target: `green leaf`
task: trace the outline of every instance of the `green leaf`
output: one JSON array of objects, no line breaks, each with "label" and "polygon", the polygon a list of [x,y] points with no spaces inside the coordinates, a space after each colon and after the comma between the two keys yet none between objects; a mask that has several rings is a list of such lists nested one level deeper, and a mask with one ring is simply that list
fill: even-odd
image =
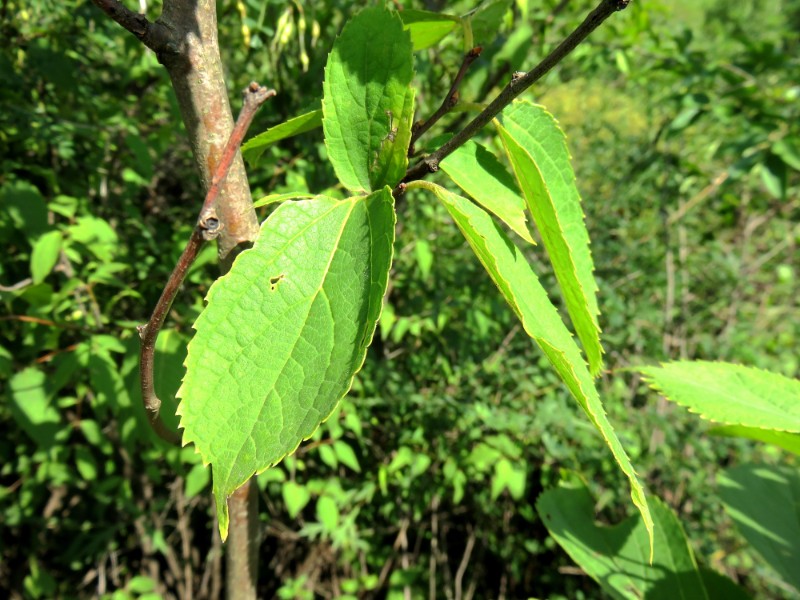
[{"label": "green leaf", "polygon": [[459,187],[479,204],[494,214],[517,234],[529,243],[535,243],[529,231],[525,212],[525,202],[521,196],[514,178],[492,152],[482,145],[470,140],[441,162],[440,167]]},{"label": "green leaf", "polygon": [[526,474],[524,468],[521,468],[519,464],[515,464],[506,458],[503,458],[494,464],[495,470],[491,483],[491,499],[495,501],[502,491],[507,489],[512,498],[519,501],[524,495]]},{"label": "green leaf", "polygon": [[289,193],[273,194],[265,196],[254,202],[253,208],[259,208],[268,205],[296,199],[309,199],[314,197],[314,195],[306,192],[287,192]]},{"label": "green leaf", "polygon": [[268,129],[264,132],[250,139],[242,145],[241,150],[244,157],[251,164],[256,164],[265,150],[271,145],[278,141],[310,131],[322,126],[322,109],[317,109],[300,115]]},{"label": "green leaf", "polygon": [[800,590],[800,535],[800,477],[796,468],[772,466],[742,465],[725,471],[718,476],[718,492],[727,511],[744,537],[761,555],[770,566],[778,572],[785,581]]},{"label": "green leaf", "polygon": [[796,137],[781,139],[774,143],[771,149],[773,153],[781,158],[787,165],[800,172],[800,138]]},{"label": "green leaf", "polygon": [[651,387],[664,395],[667,399],[683,406],[705,418],[719,423],[798,433],[800,429],[800,381],[755,368],[728,363],[701,361],[677,361],[663,364],[659,367],[637,367]]},{"label": "green leaf", "polygon": [[498,129],[524,197],[542,238],[564,297],[569,314],[587,355],[591,373],[596,376],[602,368],[602,349],[597,318],[599,311],[596,298],[597,286],[593,274],[593,264],[579,196],[564,135],[554,118],[542,107],[518,100],[502,112],[502,124]]},{"label": "green leaf", "polygon": [[769,152],[764,161],[760,166],[760,172],[762,181],[768,192],[776,199],[782,199],[786,197],[787,179],[787,172],[786,163],[779,157]]},{"label": "green leaf", "polygon": [[69,233],[74,241],[85,245],[96,257],[102,261],[107,262],[111,261],[119,248],[119,242],[117,234],[108,222],[102,219],[91,216],[77,218],[77,223],[69,228]]},{"label": "green leaf", "polygon": [[484,0],[479,7],[470,13],[470,17],[473,40],[472,45],[488,45],[496,39],[504,18],[512,4],[512,0]]},{"label": "green leaf", "polygon": [[777,446],[796,455],[800,455],[800,435],[786,432],[734,425],[716,427],[709,429],[708,433],[712,435],[731,437],[740,437],[759,441]]},{"label": "green leaf", "polygon": [[182,399],[179,409],[185,444],[194,442],[205,464],[213,464],[213,485],[222,537],[226,538],[228,522],[227,497],[251,476],[268,468],[296,449],[327,418],[350,387],[355,373],[360,369],[377,322],[388,279],[394,233],[394,209],[390,190],[385,188],[366,197],[337,200],[325,197],[283,204],[264,222],[254,247],[238,256],[230,272],[215,282],[208,295],[208,305],[195,324],[196,333],[188,348],[187,370],[179,395]]},{"label": "green leaf", "polygon": [[358,13],[344,28],[328,58],[323,85],[323,125],[329,158],[341,183],[352,192],[367,192],[388,185],[392,188],[403,178],[408,164],[407,151],[410,143],[414,93],[410,85],[413,75],[413,58],[411,41],[398,16],[379,8],[367,8]]},{"label": "green leaf", "polygon": [[[648,559],[648,532],[640,519],[632,517],[615,526],[604,526],[594,523],[595,504],[586,486],[573,481],[542,493],[537,501],[537,511],[551,535],[580,567],[596,581],[612,598],[627,599],[670,600],[674,598],[708,600],[720,597],[712,595],[706,587],[706,576],[700,573],[690,546],[679,520],[670,508],[656,497],[651,504],[653,518],[655,522],[655,550],[651,565]],[[726,588],[738,589],[732,581]],[[727,597],[747,597],[740,589],[741,594]],[[713,589],[717,589],[720,583],[713,581]]]},{"label": "green leaf", "polygon": [[185,478],[185,495],[188,500],[196,496],[205,490],[210,481],[210,471],[207,466],[200,464],[195,464]]},{"label": "green leaf", "polygon": [[60,231],[49,231],[38,238],[33,245],[31,256],[31,273],[34,284],[41,283],[52,270],[58,259],[62,241],[62,236]]},{"label": "green leaf", "polygon": [[434,191],[443,203],[505,299],[520,320],[525,330],[543,351],[576,400],[602,436],[630,483],[632,500],[641,513],[645,526],[651,537],[651,553],[653,524],[644,492],[627,455],[606,416],[593,380],[573,339],[524,256],[517,247],[487,213],[469,201],[433,184],[422,182],[417,185]]},{"label": "green leaf", "polygon": [[316,509],[316,515],[317,519],[328,533],[332,532],[338,527],[340,514],[338,508],[334,499],[329,496],[321,496],[317,502]]},{"label": "green leaf", "polygon": [[16,181],[18,182],[7,183],[0,187],[0,206],[4,212],[8,214],[14,227],[24,232],[29,240],[30,239],[42,234],[49,228],[47,218],[47,206],[42,195],[36,187],[26,181]]},{"label": "green leaf", "polygon": [[59,413],[52,403],[51,399],[45,389],[45,374],[40,370],[30,367],[15,374],[9,382],[10,404],[11,413],[18,426],[22,429],[42,448],[49,449],[60,439],[63,426]]},{"label": "green leaf", "polygon": [[282,487],[282,495],[288,512],[291,518],[296,518],[298,514],[302,511],[311,499],[311,494],[305,486],[302,486],[293,481],[286,481]]},{"label": "green leaf", "polygon": [[403,22],[404,27],[410,34],[414,52],[423,49],[436,45],[459,26],[460,18],[456,16],[429,11],[410,9],[404,9],[398,13]]},{"label": "green leaf", "polygon": [[361,472],[361,469],[358,460],[354,451],[350,445],[343,441],[339,440],[333,444],[333,450],[339,462],[340,462],[351,469],[356,472]]}]

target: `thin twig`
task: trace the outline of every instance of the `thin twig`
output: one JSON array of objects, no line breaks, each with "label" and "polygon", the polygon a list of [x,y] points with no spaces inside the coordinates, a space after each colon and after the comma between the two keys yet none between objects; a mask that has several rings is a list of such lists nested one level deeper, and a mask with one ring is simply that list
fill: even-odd
[{"label": "thin twig", "polygon": [[630,0],[601,0],[598,5],[573,32],[566,37],[560,45],[531,70],[523,74],[517,73],[492,102],[463,129],[438,149],[408,169],[403,182],[417,180],[429,173],[437,171],[442,160],[476,134],[518,96],[546,74],[582,42],[613,13],[623,9],[629,4]]},{"label": "thin twig", "polygon": [[454,79],[448,92],[439,108],[426,120],[415,123],[412,129],[412,133],[409,151],[409,156],[413,155],[414,143],[458,103],[459,97],[459,87],[469,67],[480,55],[482,51],[482,47],[478,46],[473,48],[465,54],[460,67]]},{"label": "thin twig", "polygon": [[180,436],[166,428],[159,415],[161,401],[156,394],[154,384],[154,358],[156,339],[189,268],[194,262],[204,242],[216,238],[224,227],[217,215],[215,205],[222,185],[249,126],[256,112],[263,102],[275,95],[275,91],[260,86],[253,81],[244,92],[244,103],[215,171],[196,225],[184,250],[170,276],[147,324],[138,327],[141,342],[140,363],[140,381],[143,401],[148,420],[158,436],[170,443],[180,445]]},{"label": "thin twig", "polygon": [[32,278],[26,278],[16,283],[8,286],[0,284],[0,292],[10,292],[17,291],[26,287],[32,284]]}]

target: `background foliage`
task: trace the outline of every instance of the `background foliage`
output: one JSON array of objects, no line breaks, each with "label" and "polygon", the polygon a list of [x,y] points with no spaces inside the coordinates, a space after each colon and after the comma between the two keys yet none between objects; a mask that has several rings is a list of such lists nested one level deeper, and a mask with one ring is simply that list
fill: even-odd
[{"label": "background foliage", "polygon": [[[194,223],[201,197],[168,79],[151,53],[85,1],[3,2],[0,13],[0,235],[7,252],[0,266],[0,382],[4,389],[0,409],[0,587],[15,597],[89,597],[218,596],[222,553],[213,519],[209,476],[192,449],[167,448],[149,433],[141,408],[137,380],[138,343],[134,327],[146,318]],[[612,420],[648,488],[677,511],[701,563],[734,577],[757,597],[787,597],[766,565],[743,543],[710,491],[717,468],[751,460],[775,465],[790,459],[751,442],[706,437],[704,423],[659,399],[626,367],[674,358],[720,359],[754,365],[796,377],[800,371],[799,273],[800,99],[800,3],[648,0],[615,16],[527,96],[545,104],[567,131],[591,234],[608,367],[599,386]],[[375,341],[353,391],[331,420],[290,459],[259,477],[263,526],[261,589],[263,597],[403,596],[480,597],[600,597],[600,592],[549,538],[532,505],[542,490],[554,486],[564,468],[580,472],[597,499],[599,519],[616,522],[624,516],[626,487],[607,450],[517,325],[439,205],[411,193],[401,208],[390,293]],[[318,106],[325,57],[342,23],[363,3],[246,2],[219,2],[220,36],[232,99],[253,78],[280,91],[259,116],[253,132]],[[475,17],[475,42],[486,49],[461,88],[463,101],[481,101],[517,70],[531,66],[577,23],[589,7],[586,3],[505,1],[487,2]],[[250,171],[254,196],[285,191],[323,191],[335,182],[318,130],[272,147]],[[216,269],[212,247],[196,263],[161,335],[156,378],[161,398],[175,398],[191,328]],[[439,104],[462,57],[463,41],[454,33],[437,48],[416,53],[418,98],[428,115]],[[548,289],[554,288],[546,259],[535,250],[530,257]],[[476,3],[453,2],[445,10],[462,15]],[[437,132],[456,129],[457,114]],[[434,1],[405,8],[445,8]]]}]

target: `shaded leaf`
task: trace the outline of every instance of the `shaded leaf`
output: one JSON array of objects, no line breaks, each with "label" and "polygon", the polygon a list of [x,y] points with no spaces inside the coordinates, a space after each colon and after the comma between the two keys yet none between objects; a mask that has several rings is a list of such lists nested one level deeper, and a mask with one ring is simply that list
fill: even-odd
[{"label": "shaded leaf", "polygon": [[793,433],[736,425],[728,425],[711,428],[708,433],[712,435],[731,437],[740,437],[755,440],[774,445],[800,456],[800,435]]},{"label": "shaded leaf", "polygon": [[361,367],[377,321],[389,273],[394,232],[393,200],[388,187],[369,196],[340,201],[325,197],[283,204],[265,221],[254,247],[238,256],[230,272],[215,282],[208,295],[208,305],[195,324],[196,334],[189,347],[179,409],[185,444],[194,442],[205,463],[213,464],[213,485],[223,540],[228,533],[227,497],[251,476],[268,468],[296,449],[327,418],[350,387],[355,373]]},{"label": "shaded leaf", "polygon": [[[649,560],[648,533],[640,519],[631,517],[614,526],[599,525],[594,521],[595,504],[585,485],[573,481],[542,493],[537,501],[537,511],[551,535],[583,570],[599,583],[603,590],[615,598],[637,600],[642,598],[671,600],[675,598],[709,600],[720,597],[710,593],[706,586],[706,576],[700,573],[687,538],[679,521],[671,509],[658,498],[652,499],[651,506],[655,527],[655,541],[652,565]],[[738,589],[730,580],[725,588]],[[719,582],[714,578],[713,589],[719,588]]]},{"label": "shaded leaf", "polygon": [[589,237],[585,226],[581,204],[564,135],[554,118],[542,107],[518,100],[502,112],[502,126],[498,125],[498,131],[505,147],[521,190],[540,233],[564,297],[569,314],[587,355],[591,373],[596,376],[602,368],[602,350],[598,323],[597,288],[593,273],[594,268],[589,246]]},{"label": "shaded leaf", "polygon": [[800,476],[795,468],[773,466],[743,465],[726,470],[717,477],[719,495],[727,511],[744,537],[761,555],[770,566],[778,572],[785,581],[800,590],[800,490]]},{"label": "shaded leaf", "polygon": [[328,58],[323,85],[323,126],[328,156],[341,183],[352,192],[367,192],[388,185],[393,188],[404,175],[408,164],[407,151],[410,142],[414,92],[410,85],[413,75],[413,58],[411,41],[398,16],[380,8],[366,8],[350,20],[336,41]]}]

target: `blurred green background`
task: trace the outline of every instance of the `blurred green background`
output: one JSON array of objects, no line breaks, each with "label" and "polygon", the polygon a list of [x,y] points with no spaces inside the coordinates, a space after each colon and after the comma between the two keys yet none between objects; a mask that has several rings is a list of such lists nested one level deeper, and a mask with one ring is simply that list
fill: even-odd
[{"label": "blurred green background", "polygon": [[[222,548],[213,518],[209,474],[192,450],[166,447],[148,430],[139,398],[137,324],[145,322],[193,226],[202,196],[168,78],[152,53],[88,2],[77,0],[0,3],[0,239],[5,249],[0,270],[0,591],[12,598],[218,598],[222,584]],[[800,371],[800,1],[634,0],[526,95],[546,105],[567,131],[592,240],[608,369],[599,384],[607,410],[645,484],[678,512],[701,563],[730,575],[758,598],[792,597],[732,527],[711,490],[717,469],[746,460],[785,462],[777,451],[742,440],[706,437],[707,425],[652,393],[626,367],[677,358],[719,359],[753,365],[796,377]],[[562,469],[578,470],[593,488],[600,520],[613,523],[631,511],[626,485],[604,444],[527,338],[444,212],[431,198],[410,194],[402,205],[390,295],[367,363],[340,409],[291,459],[259,476],[261,519],[260,596],[286,598],[600,598],[601,592],[547,535],[532,506],[539,492],[557,483]],[[258,114],[252,134],[297,114],[318,102],[326,54],[344,20],[366,2],[243,1],[218,1],[221,46],[234,112],[244,85],[254,79],[280,92]],[[490,99],[516,70],[530,68],[576,25],[593,5],[588,2],[490,0],[475,14],[475,43],[485,47],[461,88],[462,100]],[[253,195],[302,190],[318,192],[336,183],[318,130],[278,144],[249,170]],[[191,270],[160,337],[156,379],[161,398],[175,398],[192,323],[217,272],[214,248],[208,246]],[[420,116],[439,105],[461,60],[464,42],[458,33],[416,56]],[[397,6],[465,14],[478,2],[395,2]],[[529,257],[548,290],[557,288],[540,246]],[[455,130],[465,119],[456,113],[433,133]],[[152,19],[161,11],[157,2],[147,7]]]}]

